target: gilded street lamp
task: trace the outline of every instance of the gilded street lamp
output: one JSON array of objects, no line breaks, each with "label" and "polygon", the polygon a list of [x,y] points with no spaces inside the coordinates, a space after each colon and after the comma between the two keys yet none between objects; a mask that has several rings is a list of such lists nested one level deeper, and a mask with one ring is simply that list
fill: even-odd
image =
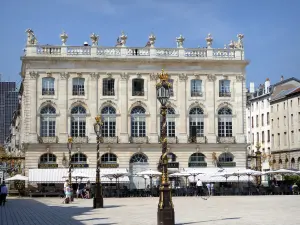
[{"label": "gilded street lamp", "polygon": [[71,154],[73,143],[73,139],[72,137],[68,137],[68,140],[67,147],[69,151],[69,166],[68,164],[69,168],[68,175],[69,186],[71,190],[72,193],[70,201],[71,201],[75,200],[73,198],[72,183],[72,169],[71,158]]},{"label": "gilded street lamp", "polygon": [[172,200],[171,190],[168,175],[168,170],[167,165],[168,167],[167,148],[167,125],[166,121],[167,107],[166,105],[170,97],[170,89],[172,88],[172,84],[168,82],[168,75],[163,69],[159,76],[160,82],[156,84],[157,94],[157,98],[161,104],[161,108],[160,112],[161,116],[161,132],[162,154],[160,160],[160,168],[162,173],[161,178],[161,182],[159,190],[159,200],[157,216],[157,225],[174,225],[175,221],[174,206]]},{"label": "gilded street lamp", "polygon": [[95,118],[96,122],[94,125],[94,130],[96,134],[97,138],[97,154],[96,173],[96,188],[95,195],[93,201],[93,208],[103,208],[103,202],[102,187],[100,177],[100,140],[102,132],[102,126],[103,124],[100,116],[96,116]]},{"label": "gilded street lamp", "polygon": [[[261,146],[258,142],[255,147],[256,147],[257,151],[256,149],[256,170],[261,172],[262,171],[262,167],[261,158],[262,155],[260,150]],[[261,176],[257,176],[257,184],[260,185],[261,183]]]}]

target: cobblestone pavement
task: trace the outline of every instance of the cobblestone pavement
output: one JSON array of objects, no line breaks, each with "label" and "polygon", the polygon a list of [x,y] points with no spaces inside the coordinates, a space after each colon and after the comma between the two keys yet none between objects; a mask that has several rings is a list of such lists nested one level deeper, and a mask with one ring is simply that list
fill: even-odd
[{"label": "cobblestone pavement", "polygon": [[[65,225],[69,224],[76,225],[107,225],[111,224],[130,225],[156,225],[156,217],[158,198],[136,198],[104,199],[105,209],[92,209],[92,200],[75,200],[75,202],[67,205],[61,203],[63,199],[55,198],[9,198],[5,207],[0,207],[0,225]],[[173,198],[175,209],[176,224],[179,225],[246,225],[289,225],[300,224],[299,207],[300,196],[241,196],[235,197],[225,196],[223,197],[212,197],[206,201],[200,198],[194,197],[181,197]]]}]

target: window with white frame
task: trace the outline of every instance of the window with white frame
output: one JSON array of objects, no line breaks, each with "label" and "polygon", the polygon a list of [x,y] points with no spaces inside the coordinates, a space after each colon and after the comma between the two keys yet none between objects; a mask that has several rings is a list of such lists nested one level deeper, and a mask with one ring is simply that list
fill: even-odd
[{"label": "window with white frame", "polygon": [[115,94],[115,80],[111,78],[106,78],[104,79],[103,80],[103,96],[114,96]]},{"label": "window with white frame", "polygon": [[230,87],[230,80],[220,80],[219,83],[219,97],[229,97],[231,96]]},{"label": "window with white frame", "polygon": [[101,163],[117,163],[117,156],[115,154],[111,153],[106,153],[102,155],[101,158]]},{"label": "window with white frame", "polygon": [[190,156],[189,161],[190,163],[194,163],[205,162],[205,155],[202,153],[194,153]]},{"label": "window with white frame", "polygon": [[192,81],[191,79],[191,97],[201,97],[203,95],[202,90],[202,80],[197,79],[193,79]]},{"label": "window with white frame", "polygon": [[71,164],[86,164],[87,162],[87,156],[81,153],[75,153],[77,154],[73,154],[71,157]]},{"label": "window with white frame", "polygon": [[54,107],[50,105],[47,105],[43,107],[40,112],[40,136],[43,137],[55,137],[56,123],[56,111]]},{"label": "window with white frame", "polygon": [[131,112],[131,136],[134,137],[145,137],[146,135],[146,117],[145,112],[146,112],[144,108],[140,106],[136,106],[138,107],[134,107]]},{"label": "window with white frame", "polygon": [[46,153],[40,156],[40,164],[47,164],[56,163],[56,156],[54,154],[50,153]]},{"label": "window with white frame", "polygon": [[221,137],[232,137],[232,111],[231,109],[227,107],[222,107],[218,112],[218,136]]},{"label": "window with white frame", "polygon": [[167,127],[167,137],[175,137],[176,126],[175,123],[175,110],[172,108],[168,108],[167,111],[166,119]]},{"label": "window with white frame", "polygon": [[74,137],[85,137],[86,135],[86,109],[83,107],[79,105],[72,108],[71,113],[71,136]]},{"label": "window with white frame", "polygon": [[198,107],[195,107],[191,109],[189,113],[189,131],[190,137],[203,137],[204,135],[204,113],[202,108]]},{"label": "window with white frame", "polygon": [[218,158],[219,162],[233,162],[234,158],[233,154],[229,152],[225,152],[221,154],[220,155]]},{"label": "window with white frame", "polygon": [[137,153],[133,155],[130,160],[130,163],[142,163],[140,164],[144,163],[147,163],[148,161],[148,159],[146,155],[141,153]]},{"label": "window with white frame", "polygon": [[51,77],[45,77],[43,78],[42,79],[42,95],[54,95],[55,93],[54,84],[55,86],[55,79]]},{"label": "window with white frame", "polygon": [[101,114],[103,118],[103,124],[102,133],[103,137],[115,137],[116,135],[116,112],[115,108],[111,107],[112,106],[108,106],[104,108],[103,108],[101,112]]},{"label": "window with white frame", "polygon": [[73,87],[72,91],[73,95],[82,96],[86,95],[85,94],[85,90],[84,86],[85,80],[84,78],[73,78]]}]

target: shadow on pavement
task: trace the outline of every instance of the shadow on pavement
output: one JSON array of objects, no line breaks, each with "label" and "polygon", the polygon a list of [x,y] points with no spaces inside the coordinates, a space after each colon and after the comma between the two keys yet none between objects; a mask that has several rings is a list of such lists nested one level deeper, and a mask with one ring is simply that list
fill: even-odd
[{"label": "shadow on pavement", "polygon": [[189,222],[174,224],[177,225],[186,225],[193,224],[204,223],[217,221],[230,220],[237,220],[241,218],[242,217],[235,217],[231,218],[225,218],[213,220],[200,221],[194,222]]},{"label": "shadow on pavement", "polygon": [[[70,205],[61,204],[61,206],[54,203],[49,202],[48,205],[36,200],[32,199],[9,199],[4,209],[1,213],[1,217],[5,214],[6,220],[11,221],[15,220],[16,224],[37,225],[35,224],[46,225],[59,224],[70,225],[82,225],[87,222],[99,225],[111,225],[117,223],[111,223],[106,220],[108,220],[107,216],[103,215],[101,211],[95,212],[92,207],[81,207],[80,205],[71,203]],[[115,208],[121,206],[115,205],[107,206],[104,208]],[[103,216],[102,218],[101,213]]]},{"label": "shadow on pavement", "polygon": [[117,208],[125,206],[126,205],[104,205],[104,208]]}]

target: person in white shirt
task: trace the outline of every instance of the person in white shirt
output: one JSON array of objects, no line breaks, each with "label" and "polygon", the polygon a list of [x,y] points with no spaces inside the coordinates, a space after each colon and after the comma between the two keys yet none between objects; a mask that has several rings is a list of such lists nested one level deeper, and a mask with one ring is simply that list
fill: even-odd
[{"label": "person in white shirt", "polygon": [[203,188],[203,184],[201,180],[199,178],[196,184],[197,188],[197,194],[198,196],[202,195]]},{"label": "person in white shirt", "polygon": [[5,206],[6,199],[8,192],[7,186],[6,186],[4,181],[3,181],[1,186],[0,187],[0,206],[3,206],[1,205]]}]

